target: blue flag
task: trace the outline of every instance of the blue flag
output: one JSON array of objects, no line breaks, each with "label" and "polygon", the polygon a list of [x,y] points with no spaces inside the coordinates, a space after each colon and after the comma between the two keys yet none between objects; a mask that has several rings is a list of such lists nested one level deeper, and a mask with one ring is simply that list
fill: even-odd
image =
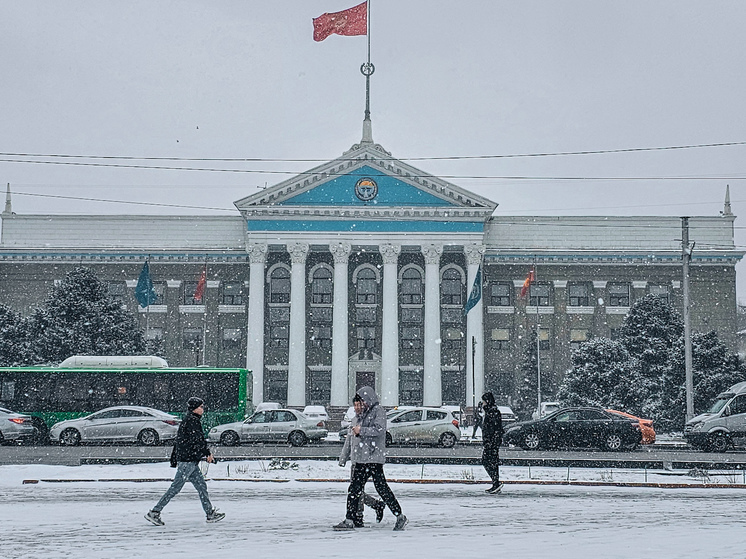
[{"label": "blue flag", "polygon": [[153,283],[150,277],[148,260],[146,261],[141,271],[135,291],[135,297],[142,308],[145,308],[154,303],[157,299],[157,295],[155,291]]},{"label": "blue flag", "polygon": [[476,306],[481,299],[482,295],[482,280],[481,263],[475,277],[471,292],[464,308],[464,314],[468,314],[469,311]]}]

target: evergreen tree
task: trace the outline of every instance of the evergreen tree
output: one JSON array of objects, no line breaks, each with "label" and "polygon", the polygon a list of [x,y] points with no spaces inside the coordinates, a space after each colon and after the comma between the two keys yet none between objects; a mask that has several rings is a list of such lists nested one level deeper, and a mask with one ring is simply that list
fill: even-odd
[{"label": "evergreen tree", "polygon": [[20,314],[13,312],[10,308],[5,305],[0,305],[0,366],[18,366],[33,363],[35,360],[31,352],[28,322]]},{"label": "evergreen tree", "polygon": [[537,394],[538,388],[537,349],[537,333],[532,329],[529,334],[524,337],[521,362],[519,368],[515,392],[516,396],[514,404],[514,410],[521,419],[526,419],[530,418],[532,411],[536,410],[538,401]]},{"label": "evergreen tree", "polygon": [[124,355],[141,354],[146,350],[142,331],[128,312],[122,308],[122,303],[109,296],[105,285],[88,268],[80,267],[70,272],[60,284],[54,287],[44,306],[36,310],[30,321],[32,347],[38,363],[57,364],[71,355]]},{"label": "evergreen tree", "polygon": [[627,410],[638,410],[643,397],[633,380],[633,361],[622,343],[605,338],[594,338],[582,344],[572,355],[572,367],[566,374],[556,396],[565,406],[591,406]]}]

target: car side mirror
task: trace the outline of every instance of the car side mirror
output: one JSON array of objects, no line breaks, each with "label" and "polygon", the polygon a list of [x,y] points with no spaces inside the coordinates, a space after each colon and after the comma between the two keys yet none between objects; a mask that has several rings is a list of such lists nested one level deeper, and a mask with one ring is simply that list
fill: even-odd
[{"label": "car side mirror", "polygon": [[723,409],[722,417],[726,417],[731,415],[731,410],[729,406],[725,406],[724,411]]}]

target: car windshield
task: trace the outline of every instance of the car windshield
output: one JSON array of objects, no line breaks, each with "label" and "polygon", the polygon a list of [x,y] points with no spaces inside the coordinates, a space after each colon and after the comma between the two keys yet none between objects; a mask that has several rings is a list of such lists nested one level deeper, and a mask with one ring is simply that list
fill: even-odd
[{"label": "car windshield", "polygon": [[712,406],[708,411],[708,413],[715,414],[719,412],[726,404],[730,399],[730,396],[725,398],[720,398],[716,399]]}]

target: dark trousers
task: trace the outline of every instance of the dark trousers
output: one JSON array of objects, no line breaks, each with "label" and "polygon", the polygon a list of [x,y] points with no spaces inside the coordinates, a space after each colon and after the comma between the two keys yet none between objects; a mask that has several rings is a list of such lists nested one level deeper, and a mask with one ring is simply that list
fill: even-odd
[{"label": "dark trousers", "polygon": [[484,448],[482,458],[482,464],[490,477],[494,485],[499,484],[499,449]]},{"label": "dark trousers", "polygon": [[355,521],[361,520],[359,511],[364,492],[364,488],[367,481],[372,477],[375,488],[381,498],[395,516],[401,515],[401,508],[396,498],[387,483],[383,470],[383,464],[374,463],[360,464],[359,463],[354,465],[352,473],[352,479],[348,490],[346,518]]}]

